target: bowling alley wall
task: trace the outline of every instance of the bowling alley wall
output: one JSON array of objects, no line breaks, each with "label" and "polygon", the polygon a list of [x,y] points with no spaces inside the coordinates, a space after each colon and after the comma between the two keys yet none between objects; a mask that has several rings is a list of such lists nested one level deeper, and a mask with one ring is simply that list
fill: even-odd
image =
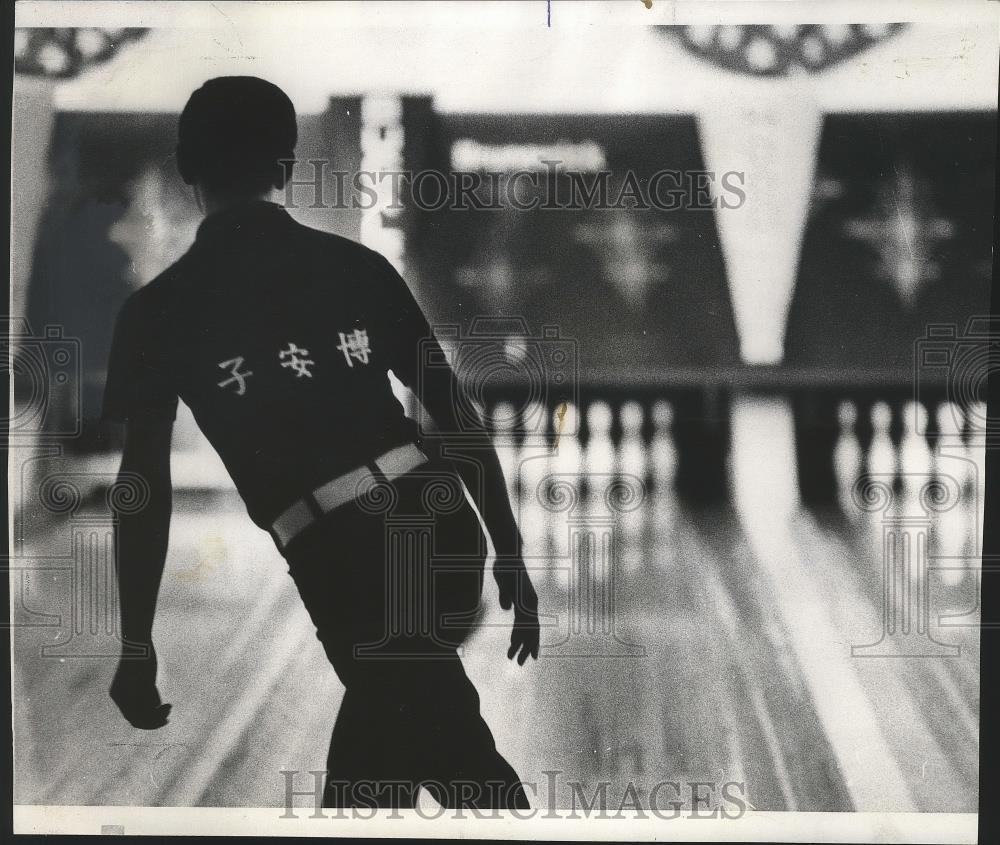
[{"label": "bowling alley wall", "polygon": [[[719,173],[709,169],[702,126],[694,114],[569,115],[448,113],[437,110],[432,97],[358,97],[333,97],[322,113],[301,116],[298,157],[289,194],[293,214],[305,223],[361,240],[386,254],[403,272],[433,323],[469,331],[475,321],[516,318],[512,332],[537,336],[546,326],[575,341],[582,380],[645,372],[647,381],[669,383],[673,376],[743,367],[728,259],[719,234],[727,210],[718,203]],[[839,373],[883,371],[895,379],[913,363],[914,345],[931,323],[965,324],[989,309],[996,113],[938,111],[931,113],[840,113],[823,116],[814,171],[805,199],[807,212],[783,334],[783,356],[768,369],[813,368]],[[31,326],[62,325],[66,334],[81,339],[84,435],[76,446],[98,450],[108,445],[96,425],[114,316],[126,296],[182,254],[192,238],[201,216],[174,169],[175,114],[57,112],[47,162],[50,191],[35,241],[26,308]],[[493,175],[501,186],[527,164],[536,195],[550,197],[549,207],[463,209],[453,196],[438,204],[439,181],[424,180],[424,203],[380,197],[375,212],[342,202],[335,174],[383,168],[454,175],[458,170]],[[715,202],[688,192],[675,209],[639,208],[621,193],[626,179],[643,188],[662,170],[715,180]],[[610,200],[561,209],[571,177],[586,185],[604,173]],[[780,232],[763,231],[758,238],[778,249]],[[743,203],[756,202],[753,183],[743,185]],[[762,292],[771,284],[763,261]]]}]

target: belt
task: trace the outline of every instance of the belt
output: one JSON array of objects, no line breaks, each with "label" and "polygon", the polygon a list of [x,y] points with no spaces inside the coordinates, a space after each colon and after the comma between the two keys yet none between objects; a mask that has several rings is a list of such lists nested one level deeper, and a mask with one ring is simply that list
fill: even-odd
[{"label": "belt", "polygon": [[391,481],[411,471],[429,459],[415,444],[410,443],[390,450],[367,464],[350,471],[321,485],[293,504],[278,516],[271,525],[270,531],[280,550],[284,550],[296,537],[326,514],[364,494],[381,477]]}]

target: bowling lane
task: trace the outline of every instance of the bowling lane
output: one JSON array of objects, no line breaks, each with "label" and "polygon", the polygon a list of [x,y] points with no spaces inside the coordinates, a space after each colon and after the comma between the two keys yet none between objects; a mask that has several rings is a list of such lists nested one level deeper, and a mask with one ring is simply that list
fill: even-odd
[{"label": "bowling lane", "polygon": [[[962,657],[951,660],[851,660],[849,647],[878,637],[882,528],[853,514],[830,523],[798,509],[783,470],[784,417],[752,403],[735,414],[734,449],[735,506],[690,512],[672,494],[673,456],[663,408],[650,445],[641,443],[627,413],[623,439],[612,445],[599,410],[587,446],[567,437],[554,457],[522,448],[503,451],[544,613],[543,660],[520,668],[505,659],[510,618],[498,608],[491,579],[486,582],[484,623],[466,646],[465,662],[501,748],[527,780],[538,785],[540,805],[554,791],[557,806],[571,807],[575,789],[589,801],[603,780],[609,807],[622,804],[630,785],[642,805],[659,781],[745,784],[741,794],[758,809],[833,810],[892,808],[968,810],[975,808],[979,653],[975,629],[955,629]],[[59,636],[58,628],[15,629],[16,801],[25,803],[244,806],[282,806],[285,782],[281,770],[322,770],[330,731],[342,693],[271,540],[249,524],[234,493],[203,490],[179,495],[155,633],[161,662],[161,690],[174,707],[170,725],[158,732],[135,731],[117,715],[106,695],[113,659],[39,657],[40,647]],[[70,582],[64,573],[31,577],[30,604],[36,612],[65,613]],[[25,555],[65,561],[68,526],[64,520],[26,537]],[[606,490],[620,477],[642,479],[641,503],[607,512]],[[952,581],[939,607],[956,614],[967,609],[969,576],[938,575]],[[971,517],[968,507],[959,523],[935,522],[937,542],[960,548]],[[545,477],[567,480],[572,508],[560,510],[542,498]],[[300,775],[295,788],[306,789],[312,780]],[[666,790],[660,804],[678,797]]]},{"label": "bowling lane", "polygon": [[[196,804],[267,805],[281,802],[277,768],[313,746],[312,736],[301,736],[302,726],[325,720],[327,734],[341,694],[334,674],[327,668],[309,620],[269,538],[249,525],[236,499],[205,496],[198,507],[178,503],[154,633],[160,661],[160,690],[174,706],[169,726],[153,733],[133,729],[118,714],[105,694],[115,665],[113,658],[40,658],[40,638],[30,630],[15,630],[16,677],[23,696],[16,701],[17,724],[28,723],[31,731],[17,734],[18,800],[47,803],[179,805]],[[36,580],[32,600],[39,606],[64,607],[68,590],[67,580]],[[58,530],[47,541],[58,545]]]},{"label": "bowling lane", "polygon": [[[943,565],[943,514],[922,509],[915,491],[942,474],[911,472],[903,453],[901,484],[893,484],[891,471],[880,473],[885,497],[873,499],[879,506],[864,511],[855,503],[841,512],[808,513],[796,501],[794,472],[787,453],[792,436],[788,405],[776,400],[744,400],[733,407],[733,470],[735,495],[741,523],[773,602],[774,613],[789,637],[789,654],[797,661],[854,806],[861,810],[932,810],[973,811],[977,805],[978,630],[971,616],[966,628],[943,628],[938,615],[955,606],[956,594],[942,593],[934,572],[923,578],[920,565]],[[963,491],[950,508],[973,537],[978,497],[975,489]],[[873,448],[868,467],[894,464],[896,457],[886,449]],[[847,466],[841,485],[852,488],[861,469]],[[965,595],[966,609],[976,606],[975,577]],[[920,622],[918,608],[927,607],[926,621]],[[888,577],[894,586],[891,595],[884,592]],[[931,644],[930,634],[945,645]]]},{"label": "bowling lane", "polygon": [[[725,531],[725,512],[692,519],[685,516],[671,529],[669,556],[651,552],[638,578],[622,584],[620,638],[643,647],[642,654],[613,653],[590,657],[558,657],[548,650],[548,658],[525,671],[495,663],[506,633],[502,627],[484,630],[470,646],[467,662],[480,687],[498,692],[483,708],[492,714],[499,742],[529,781],[549,785],[543,771],[558,771],[559,806],[571,806],[573,780],[585,785],[588,797],[599,782],[608,782],[609,806],[618,806],[631,782],[644,805],[651,789],[660,781],[746,783],[746,797],[754,806],[778,809],[843,809],[848,803],[836,769],[814,761],[832,758],[794,666],[788,666],[782,650],[788,647],[750,602],[738,603],[721,574],[741,561],[738,544],[720,557],[720,543],[705,541],[704,520]],[[566,596],[547,586],[541,600],[548,609],[566,607]],[[501,625],[499,614],[493,611],[487,620]],[[562,639],[552,631],[546,638],[551,643]]]}]

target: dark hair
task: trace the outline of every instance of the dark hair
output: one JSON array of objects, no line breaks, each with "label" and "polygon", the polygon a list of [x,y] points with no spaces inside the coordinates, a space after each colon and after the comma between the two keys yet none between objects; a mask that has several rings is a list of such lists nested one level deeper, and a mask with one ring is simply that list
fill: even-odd
[{"label": "dark hair", "polygon": [[178,128],[177,167],[186,184],[199,183],[213,189],[282,187],[286,175],[280,160],[293,158],[297,135],[296,115],[292,102],[280,88],[260,78],[249,76],[229,76],[210,79],[191,95],[180,116]]}]

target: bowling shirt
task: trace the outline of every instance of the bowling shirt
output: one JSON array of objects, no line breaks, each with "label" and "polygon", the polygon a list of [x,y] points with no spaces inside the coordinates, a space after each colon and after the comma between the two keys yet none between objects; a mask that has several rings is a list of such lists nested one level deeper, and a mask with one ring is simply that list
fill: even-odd
[{"label": "bowling shirt", "polygon": [[441,361],[430,327],[405,283],[386,258],[358,243],[296,223],[281,206],[257,200],[211,214],[200,224],[194,244],[177,262],[126,300],[117,318],[104,397],[103,417],[114,421],[173,420],[180,398],[223,460],[255,523],[265,528],[289,505],[326,481],[363,464],[394,447],[419,440],[417,428],[393,393],[387,371],[415,389],[422,355]]}]

